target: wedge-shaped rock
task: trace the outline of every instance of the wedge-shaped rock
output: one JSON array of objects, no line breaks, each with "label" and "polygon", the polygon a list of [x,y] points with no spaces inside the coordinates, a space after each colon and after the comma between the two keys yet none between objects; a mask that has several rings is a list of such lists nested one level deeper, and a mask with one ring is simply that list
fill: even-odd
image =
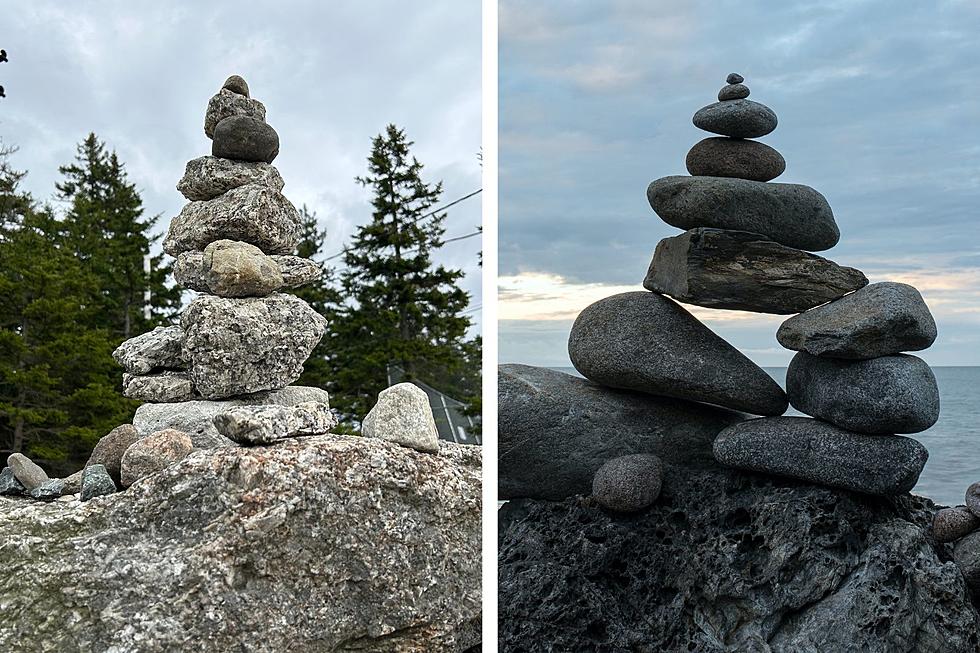
[{"label": "wedge-shaped rock", "polygon": [[231,408],[215,416],[213,421],[218,432],[230,439],[244,445],[256,445],[271,444],[290,437],[319,435],[327,434],[337,424],[337,420],[327,404],[316,402],[304,402],[294,406],[262,405],[242,406]]},{"label": "wedge-shaped rock", "polygon": [[222,89],[211,98],[206,111],[204,127],[205,134],[212,139],[216,125],[227,117],[236,116],[248,116],[264,122],[266,115],[266,107],[259,101],[227,89]]},{"label": "wedge-shaped rock", "polygon": [[717,469],[710,450],[714,437],[724,428],[746,418],[742,414],[698,403],[602,387],[581,378],[546,368],[510,364],[498,366],[499,497],[503,499],[526,498],[557,500],[574,495],[588,495],[592,490],[593,478],[602,465],[613,458],[635,454],[652,454],[658,456],[668,468]]},{"label": "wedge-shaped rock", "polygon": [[782,245],[750,232],[703,228],[696,228],[677,236],[664,239],[658,244],[643,285],[649,290],[666,294],[682,302],[713,308],[742,310],[778,314],[797,313],[840,297],[866,285],[868,281],[864,274],[855,269],[841,266],[820,256]]},{"label": "wedge-shaped rock", "polygon": [[704,107],[697,111],[693,118],[694,125],[700,129],[721,135],[738,138],[756,138],[771,133],[776,127],[778,122],[776,114],[766,105],[746,99],[733,99],[735,100],[720,101]]},{"label": "wedge-shaped rock", "polygon": [[753,232],[790,247],[812,251],[819,251],[831,248],[839,241],[840,234],[831,209],[824,196],[810,187],[796,184],[769,183],[733,178],[697,176],[670,176],[655,180],[648,186],[647,195],[649,203],[660,218],[670,225],[686,230],[698,227],[709,227]]},{"label": "wedge-shaped rock", "polygon": [[916,433],[928,429],[938,420],[940,404],[938,388],[934,374],[923,360],[905,353],[866,360],[849,360],[818,357],[800,351],[793,358],[787,370],[786,385],[790,402],[797,410],[847,429],[864,433]]},{"label": "wedge-shaped rock", "polygon": [[406,382],[393,385],[379,393],[378,400],[362,421],[362,436],[367,437],[374,437],[389,441],[424,452],[435,453],[439,452],[439,438],[428,395],[423,389],[411,383]]},{"label": "wedge-shaped rock", "polygon": [[763,370],[670,299],[653,292],[630,292],[612,296],[594,303],[582,311],[572,326],[568,348],[572,363],[582,375],[597,383],[610,387],[639,391],[662,396],[704,402],[759,415],[781,415],[787,407],[786,395],[777,383]]},{"label": "wedge-shaped rock", "polygon": [[[282,286],[274,289],[299,287],[317,281],[322,275],[323,271],[319,264],[309,259],[290,255],[272,255],[268,257],[277,264],[282,280]],[[181,253],[177,258],[173,271],[175,280],[181,285],[189,289],[210,294],[220,294],[209,285],[206,275],[204,252],[195,250]]]},{"label": "wedge-shaped rock", "polygon": [[187,199],[193,201],[201,201],[213,199],[235,188],[250,184],[262,185],[278,192],[284,187],[283,179],[276,168],[267,163],[238,161],[212,156],[204,156],[187,162],[184,175],[177,185],[177,190]]},{"label": "wedge-shaped rock", "polygon": [[178,325],[166,327],[156,327],[151,331],[126,340],[113,351],[112,356],[130,374],[143,375],[157,369],[181,369],[186,367],[186,359],[183,354],[181,341],[182,331]]},{"label": "wedge-shaped rock", "polygon": [[123,395],[129,398],[142,401],[157,402],[176,402],[189,400],[194,397],[193,386],[186,372],[163,372],[158,374],[144,375],[123,374]]},{"label": "wedge-shaped rock", "polygon": [[299,238],[299,215],[294,205],[280,193],[264,185],[250,184],[233,189],[216,199],[188,203],[171,223],[162,248],[174,258],[182,252],[193,250],[202,250],[213,241],[224,239],[236,240],[253,244],[269,254],[285,254],[294,250]]},{"label": "wedge-shaped rock", "polygon": [[818,356],[851,359],[868,359],[909,351],[923,350],[931,346],[937,336],[936,324],[920,293],[910,285],[892,282],[872,284],[832,302],[788,319],[777,330],[777,339],[784,347]]},{"label": "wedge-shaped rock", "polygon": [[273,255],[272,259],[278,263],[282,274],[284,287],[289,288],[294,288],[315,282],[320,279],[323,273],[323,269],[320,264],[310,259],[297,256],[285,255]]},{"label": "wedge-shaped rock", "polygon": [[900,436],[874,436],[850,432],[819,420],[799,417],[773,417],[746,421],[728,428],[720,433],[714,444],[714,454],[718,462],[735,468],[793,478],[812,483],[876,495],[894,495],[908,492],[915,485],[928,457],[928,450],[915,440]]}]

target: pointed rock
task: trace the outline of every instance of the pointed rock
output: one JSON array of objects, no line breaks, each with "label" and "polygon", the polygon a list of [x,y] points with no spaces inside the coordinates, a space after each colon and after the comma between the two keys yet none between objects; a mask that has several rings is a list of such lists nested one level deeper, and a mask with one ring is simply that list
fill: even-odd
[{"label": "pointed rock", "polygon": [[227,78],[222,86],[222,88],[244,96],[249,98],[249,89],[245,80],[240,75],[232,75]]},{"label": "pointed rock", "polygon": [[362,436],[373,437],[389,441],[426,453],[439,453],[439,438],[428,395],[424,390],[411,383],[406,382],[394,385],[379,393],[377,401],[362,422]]}]

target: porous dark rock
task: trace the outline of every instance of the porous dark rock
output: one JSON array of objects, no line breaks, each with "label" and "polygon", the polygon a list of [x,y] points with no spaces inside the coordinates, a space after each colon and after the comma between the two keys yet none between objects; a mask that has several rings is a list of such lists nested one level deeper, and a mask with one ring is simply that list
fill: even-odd
[{"label": "porous dark rock", "polygon": [[939,542],[953,542],[980,528],[980,519],[963,506],[940,509],[936,514],[933,522],[932,533],[934,538]]},{"label": "porous dark rock", "polygon": [[394,385],[380,392],[377,401],[363,420],[361,432],[364,437],[374,437],[394,442],[423,452],[434,453],[439,452],[439,437],[428,395],[423,389],[411,383],[406,382]]},{"label": "porous dark rock", "polygon": [[777,116],[770,108],[763,104],[746,99],[734,99],[719,102],[706,106],[697,111],[693,118],[694,125],[700,129],[713,133],[738,138],[754,138],[764,136],[772,132],[777,126]]},{"label": "porous dark rock", "polygon": [[660,493],[663,476],[663,465],[658,457],[648,454],[633,454],[612,459],[602,465],[596,473],[592,485],[592,497],[605,508],[621,512],[635,512],[645,509],[655,502]]},{"label": "porous dark rock", "polygon": [[326,403],[306,402],[292,406],[270,405],[253,405],[232,407],[216,415],[213,419],[215,428],[224,436],[240,444],[251,445],[271,444],[290,437],[320,435],[328,433],[339,422]]},{"label": "porous dark rock", "polygon": [[797,410],[850,430],[871,434],[894,433],[916,433],[928,429],[938,420],[940,403],[938,387],[932,369],[921,359],[904,353],[867,360],[847,360],[818,357],[799,351],[791,361],[787,370],[786,387],[790,402]]},{"label": "porous dark rock", "polygon": [[693,176],[670,176],[655,180],[648,186],[647,195],[649,203],[660,218],[670,225],[683,229],[702,227],[748,231],[762,235],[787,246],[810,251],[819,251],[831,248],[839,241],[840,234],[831,209],[824,196],[810,187],[796,184],[767,183],[735,178]]},{"label": "porous dark rock", "polygon": [[[99,440],[86,463],[86,467],[96,465],[104,466],[117,487],[121,482],[121,463],[123,456],[128,448],[139,439],[140,434],[134,424],[123,424],[113,429]],[[163,430],[164,427],[154,430]],[[136,409],[138,414],[141,409]],[[145,435],[149,435],[148,431]]]},{"label": "porous dark rock", "polygon": [[117,489],[115,484],[104,465],[99,464],[86,467],[83,471],[81,485],[80,500],[84,502],[96,497],[114,493]]},{"label": "porous dark rock", "polygon": [[780,314],[797,313],[840,297],[867,284],[868,280],[859,270],[843,266],[814,254],[785,246],[750,232],[704,228],[697,228],[680,235],[660,240],[642,285],[649,290],[668,295],[681,302],[713,308]]},{"label": "porous dark rock", "polygon": [[186,360],[183,355],[181,341],[182,334],[179,326],[159,326],[150,331],[128,339],[118,346],[112,353],[113,358],[128,372],[135,375],[144,375],[158,369],[183,369],[186,365]]},{"label": "porous dark rock", "polygon": [[186,372],[174,371],[164,371],[157,374],[143,375],[123,374],[123,396],[141,401],[160,402],[173,402],[189,400],[194,397],[193,386]]},{"label": "porous dark rock", "polygon": [[48,479],[39,485],[27,491],[28,496],[34,499],[45,502],[51,502],[56,500],[63,496],[66,482],[62,479]]},{"label": "porous dark rock", "polygon": [[785,160],[779,152],[764,143],[748,140],[718,137],[705,138],[693,146],[686,156],[686,166],[690,175],[738,178],[763,182],[770,181],[785,172]]},{"label": "porous dark rock", "polygon": [[555,500],[574,495],[589,495],[596,471],[609,459],[632,454],[655,454],[669,467],[681,469],[718,468],[711,454],[712,441],[722,429],[746,418],[740,413],[693,402],[607,388],[555,370],[524,365],[509,364],[498,367],[498,491],[501,498],[529,497]]},{"label": "porous dark rock", "polygon": [[892,282],[879,282],[865,287],[832,302],[788,319],[779,327],[776,336],[780,344],[788,349],[805,352],[817,356],[851,359],[867,359],[925,349],[932,345],[937,336],[936,324],[920,293],[910,285]]},{"label": "porous dark rock", "polygon": [[545,653],[554,651],[851,652],[976,653],[980,620],[963,579],[951,562],[952,546],[931,540],[929,529],[936,506],[926,498],[907,495],[886,499],[744,472],[693,472],[667,466],[661,498],[642,514],[620,515],[574,498],[560,503],[528,500],[508,502],[500,512],[498,591],[500,650]]},{"label": "porous dark rock", "polygon": [[273,259],[256,246],[243,242],[223,239],[211,243],[204,249],[202,260],[204,278],[208,288],[213,294],[223,297],[263,297],[282,287],[284,283],[279,266]]},{"label": "porous dark rock", "polygon": [[13,496],[25,494],[26,489],[20,481],[15,476],[11,467],[7,466],[0,471],[0,496]]},{"label": "porous dark rock", "polygon": [[213,138],[216,127],[220,122],[229,117],[236,116],[243,116],[252,118],[264,122],[266,115],[266,107],[259,101],[227,89],[222,89],[211,98],[206,111],[204,127],[206,136]]},{"label": "porous dark rock", "polygon": [[240,75],[232,75],[227,78],[222,86],[222,88],[244,96],[249,98],[249,90],[246,82]]},{"label": "porous dark rock", "polygon": [[732,409],[760,415],[780,415],[787,409],[787,399],[782,389],[768,374],[673,301],[659,294],[650,292],[629,292],[611,296],[594,303],[581,312],[572,326],[568,347],[571,362],[582,375],[597,383],[610,387],[645,392],[656,395],[709,403]]},{"label": "porous dark rock", "polygon": [[14,476],[23,486],[28,492],[40,486],[49,480],[47,473],[43,469],[22,453],[16,452],[9,455],[7,459],[7,465],[11,470]]},{"label": "porous dark rock", "polygon": [[212,145],[212,156],[243,161],[272,163],[279,151],[279,136],[273,127],[264,121],[248,116],[237,115],[225,118],[218,123],[214,130]]},{"label": "porous dark rock", "polygon": [[187,162],[184,175],[178,183],[177,188],[186,199],[193,201],[203,201],[213,199],[235,188],[250,184],[263,185],[277,192],[281,191],[284,186],[284,181],[276,168],[264,162],[254,162],[238,161],[212,156],[203,156]]},{"label": "porous dark rock", "polygon": [[193,446],[191,439],[186,433],[172,429],[167,429],[149,435],[138,440],[127,449],[121,461],[121,487],[129,487],[139,480],[157,473],[191,453]]},{"label": "porous dark rock", "polygon": [[819,420],[802,417],[774,417],[750,420],[731,426],[720,432],[713,445],[714,456],[719,463],[739,469],[783,476],[817,484],[871,494],[887,496],[908,492],[915,484],[928,458],[928,451],[916,440],[900,436],[874,436],[851,432]]},{"label": "porous dark rock", "polygon": [[718,100],[721,101],[741,99],[747,98],[750,94],[749,88],[743,84],[738,83],[736,84],[728,84],[721,89],[718,94]]}]

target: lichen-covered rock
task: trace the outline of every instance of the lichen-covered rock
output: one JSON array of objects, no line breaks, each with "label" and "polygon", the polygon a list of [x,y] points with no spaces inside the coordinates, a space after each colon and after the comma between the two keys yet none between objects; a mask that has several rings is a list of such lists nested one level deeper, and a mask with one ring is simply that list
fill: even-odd
[{"label": "lichen-covered rock", "polygon": [[3,572],[0,576],[0,650],[43,652],[82,651],[138,651],[148,653],[179,651],[354,651],[382,653],[397,651],[460,652],[478,643],[481,608],[481,479],[480,448],[446,444],[440,456],[423,455],[381,440],[320,435],[265,447],[199,451],[125,491],[82,504],[44,504],[0,497]]},{"label": "lichen-covered rock", "polygon": [[264,121],[248,116],[236,115],[221,120],[215,127],[213,135],[212,150],[213,156],[242,161],[272,163],[279,151],[279,138],[275,129]]},{"label": "lichen-covered rock", "polygon": [[326,434],[337,425],[337,419],[327,404],[316,402],[303,402],[294,406],[266,405],[257,405],[233,407],[216,415],[213,420],[216,430],[229,439],[244,445],[271,444],[289,437],[305,436]]},{"label": "lichen-covered rock", "polygon": [[558,651],[668,651],[788,653],[862,651],[872,653],[975,653],[979,647],[980,619],[963,579],[951,561],[952,546],[934,542],[928,535],[935,507],[927,498],[904,495],[889,500],[741,472],[698,472],[666,466],[662,496],[643,513],[621,516],[573,498],[562,502],[512,501],[500,511],[499,586],[499,650],[532,653]]},{"label": "lichen-covered rock", "polygon": [[[322,276],[322,267],[317,263],[309,259],[291,255],[270,255],[269,257],[278,267],[282,282],[280,287],[273,288],[270,292],[283,288],[294,288],[314,282]],[[174,279],[181,285],[189,289],[211,294],[219,294],[209,285],[205,265],[204,252],[196,250],[180,253],[173,268]]]},{"label": "lichen-covered rock", "polygon": [[206,111],[204,127],[205,133],[209,138],[213,138],[214,130],[217,124],[226,118],[233,116],[247,116],[264,122],[266,115],[266,108],[260,101],[252,99],[247,96],[228,89],[222,89],[211,98]]},{"label": "lichen-covered rock", "polygon": [[193,386],[187,373],[175,371],[165,371],[157,374],[143,375],[123,374],[123,395],[136,400],[152,402],[176,402],[189,400],[194,397]]},{"label": "lichen-covered rock", "polygon": [[172,429],[167,429],[149,435],[138,440],[127,449],[121,461],[121,487],[128,487],[139,480],[157,473],[165,468],[187,456],[193,449],[192,441],[186,433]]},{"label": "lichen-covered rock", "polygon": [[323,270],[320,264],[312,260],[298,256],[286,255],[272,255],[272,259],[278,263],[283,279],[283,286],[287,288],[296,288],[319,280],[323,274]]},{"label": "lichen-covered rock", "polygon": [[87,501],[96,497],[114,493],[117,489],[115,484],[104,465],[94,465],[86,467],[83,471],[80,493],[80,501]]},{"label": "lichen-covered rock", "polygon": [[229,240],[219,240],[211,243],[204,249],[202,259],[204,278],[208,288],[213,294],[223,297],[263,297],[278,289],[284,285],[279,266],[271,257],[263,253],[261,249],[248,243]]},{"label": "lichen-covered rock", "polygon": [[260,184],[247,184],[231,190],[215,199],[188,203],[171,222],[163,246],[164,251],[174,257],[185,251],[202,250],[210,243],[222,239],[228,239],[247,242],[270,254],[288,254],[295,248],[299,238],[299,215],[294,205],[279,192]]},{"label": "lichen-covered rock", "polygon": [[411,383],[398,383],[380,392],[376,404],[363,419],[361,432],[364,437],[385,439],[424,452],[435,453],[439,452],[439,438],[428,396],[425,391]]},{"label": "lichen-covered rock", "polygon": [[178,325],[165,327],[161,326],[150,331],[126,340],[113,351],[112,356],[127,372],[137,375],[145,375],[156,369],[182,369],[187,364],[182,352],[181,341],[182,333]]},{"label": "lichen-covered rock", "polygon": [[193,301],[181,316],[181,325],[184,331],[184,348],[190,364],[191,379],[198,394],[207,399],[219,399],[236,395],[283,388],[299,378],[303,371],[303,365],[325,332],[327,321],[304,301],[292,295],[276,293],[267,297],[235,299],[204,295]]},{"label": "lichen-covered rock", "polygon": [[634,512],[642,510],[654,503],[659,495],[662,486],[663,466],[659,458],[650,454],[633,454],[612,459],[601,466],[593,479],[592,496],[599,504],[608,509],[623,512]]},{"label": "lichen-covered rock", "polygon": [[[141,436],[134,424],[124,424],[115,428],[99,440],[86,463],[86,467],[94,465],[103,465],[107,470],[110,476],[118,486],[121,482],[121,462],[126,450]],[[142,435],[148,435],[153,431],[147,431]],[[162,427],[154,430],[162,430],[167,427]],[[139,415],[140,409],[136,409]]]},{"label": "lichen-covered rock", "polygon": [[15,476],[11,467],[7,466],[0,471],[0,496],[14,496],[24,494],[26,489],[20,481]]},{"label": "lichen-covered rock", "polygon": [[11,469],[14,476],[24,487],[28,491],[33,490],[49,480],[48,476],[44,470],[22,453],[11,453],[7,459],[7,466]]},{"label": "lichen-covered rock", "polygon": [[268,187],[274,191],[281,191],[284,186],[284,181],[276,168],[265,162],[250,162],[233,160],[212,156],[203,156],[187,162],[184,175],[177,185],[177,190],[187,199],[193,201],[203,201],[213,199],[235,188],[250,184],[256,184]]}]

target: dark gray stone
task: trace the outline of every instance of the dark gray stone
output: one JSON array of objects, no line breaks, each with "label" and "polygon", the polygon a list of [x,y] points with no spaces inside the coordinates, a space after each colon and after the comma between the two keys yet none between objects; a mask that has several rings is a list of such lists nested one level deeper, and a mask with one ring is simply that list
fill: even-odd
[{"label": "dark gray stone", "polygon": [[858,270],[842,266],[820,256],[782,245],[750,232],[700,228],[663,240],[658,244],[643,285],[649,290],[666,294],[681,302],[713,308],[780,314],[797,313],[842,296],[867,284],[867,278]]},{"label": "dark gray stone", "polygon": [[81,494],[81,501],[87,501],[95,497],[111,494],[116,492],[117,488],[109,473],[104,465],[96,464],[85,468],[82,473]]},{"label": "dark gray stone", "polygon": [[772,180],[785,171],[785,160],[779,152],[766,144],[755,141],[720,137],[709,137],[694,145],[688,153],[686,159],[686,168],[691,175],[736,178],[764,182]]},{"label": "dark gray stone", "polygon": [[969,486],[965,494],[965,498],[966,508],[972,512],[976,516],[980,517],[980,482],[975,482]]},{"label": "dark gray stone", "polygon": [[972,591],[980,593],[980,532],[973,532],[958,541],[954,548],[954,561],[965,581]]},{"label": "dark gray stone", "polygon": [[739,84],[744,82],[744,77],[737,73],[730,73],[725,80],[729,84]]},{"label": "dark gray stone", "polygon": [[20,481],[15,476],[12,468],[8,466],[3,468],[0,472],[0,496],[13,496],[25,494],[26,489]]},{"label": "dark gray stone", "polygon": [[240,75],[232,75],[227,78],[222,86],[222,88],[244,96],[249,98],[249,89],[245,80]]},{"label": "dark gray stone", "polygon": [[887,496],[908,492],[915,485],[928,457],[928,451],[918,441],[902,436],[874,436],[851,432],[822,421],[803,417],[772,417],[746,421],[723,430],[715,440],[713,449],[716,460],[721,464],[744,470],[788,477],[808,482],[870,494]]},{"label": "dark gray stone", "polygon": [[115,484],[119,486],[121,479],[121,462],[124,454],[129,447],[139,439],[140,435],[136,427],[132,424],[125,424],[117,427],[101,438],[94,448],[87,462],[86,467],[97,465],[104,466]]},{"label": "dark gray stone", "polygon": [[212,156],[243,161],[272,163],[279,151],[279,138],[277,133],[267,122],[249,116],[235,115],[221,120],[214,129],[212,148]]},{"label": "dark gray stone", "polygon": [[697,403],[605,388],[583,379],[553,370],[523,365],[500,365],[498,379],[499,495],[502,499],[525,497],[556,500],[569,496],[589,494],[596,471],[608,460],[630,454],[647,453],[657,455],[670,467],[680,469],[717,468],[710,451],[716,434],[724,428],[745,418],[742,414]]},{"label": "dark gray stone", "polygon": [[34,499],[46,502],[54,501],[64,494],[65,481],[62,479],[49,479],[40,485],[28,491],[28,495]]},{"label": "dark gray stone", "polygon": [[13,474],[16,478],[24,487],[28,491],[33,490],[49,480],[48,476],[44,470],[22,453],[11,453],[7,459],[7,464],[11,469]]},{"label": "dark gray stone", "polygon": [[663,465],[658,457],[650,454],[633,454],[612,459],[608,461],[597,471],[593,481],[592,495],[599,504],[608,509],[620,512],[635,512],[645,509],[655,502],[660,493],[663,479]]},{"label": "dark gray stone", "polygon": [[867,359],[928,348],[937,338],[936,324],[920,293],[910,285],[892,282],[881,282],[869,285],[837,300],[788,319],[779,327],[776,337],[780,344],[788,349],[806,352],[818,356],[852,359]]},{"label": "dark gray stone", "polygon": [[927,364],[917,357],[901,354],[866,360],[848,360],[817,357],[800,351],[793,358],[787,371],[786,386],[790,402],[797,410],[853,431],[872,434],[889,433],[915,433],[923,431],[934,425],[939,416],[940,400],[935,376]]},{"label": "dark gray stone", "polygon": [[763,415],[780,415],[787,409],[787,400],[783,390],[768,374],[673,301],[657,293],[643,292],[627,292],[609,297],[594,303],[581,312],[571,328],[568,348],[572,363],[583,376],[605,386],[713,404],[736,410]]},{"label": "dark gray stone", "polygon": [[712,133],[739,138],[754,138],[764,136],[772,132],[777,126],[777,115],[766,105],[746,99],[736,99],[718,102],[704,107],[697,111],[693,118],[693,122],[696,127]]},{"label": "dark gray stone", "polygon": [[812,251],[819,251],[831,248],[839,241],[840,234],[830,207],[825,198],[817,191],[809,187],[795,184],[767,183],[735,178],[695,176],[671,176],[655,180],[649,186],[647,192],[648,201],[659,217],[669,224],[684,230],[699,227],[707,227],[747,231],[760,234],[787,246]]},{"label": "dark gray stone", "polygon": [[980,519],[964,507],[944,508],[937,512],[934,519],[932,532],[935,539],[939,542],[953,542],[980,528]]},{"label": "dark gray stone", "polygon": [[740,83],[725,85],[718,93],[718,100],[722,101],[742,99],[746,98],[750,95],[750,91],[748,87]]}]

